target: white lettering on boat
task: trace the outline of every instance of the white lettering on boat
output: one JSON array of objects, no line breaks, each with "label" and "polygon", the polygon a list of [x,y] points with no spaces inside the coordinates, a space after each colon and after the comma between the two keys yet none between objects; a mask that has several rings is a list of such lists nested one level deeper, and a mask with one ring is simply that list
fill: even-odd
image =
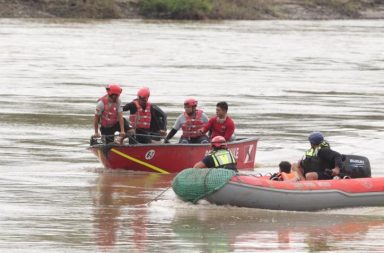
[{"label": "white lettering on boat", "polygon": [[147,152],[145,155],[145,159],[147,160],[151,160],[154,156],[155,154],[155,150],[152,149],[148,151]]},{"label": "white lettering on boat", "polygon": [[[239,155],[239,147],[235,147],[233,148],[229,148],[230,151],[235,158],[236,159],[238,159]],[[211,149],[207,149],[205,152],[205,156],[209,155],[209,153],[210,155],[212,151]]]},{"label": "white lettering on boat", "polygon": [[364,160],[362,160],[350,159],[350,162],[353,163],[357,163],[364,164]]},{"label": "white lettering on boat", "polygon": [[[238,147],[234,148],[231,148],[229,149],[234,157],[236,158],[234,159],[238,159],[239,149]],[[205,156],[206,156],[210,154],[211,154],[212,151],[213,150],[209,149],[205,151]]]},{"label": "white lettering on boat", "polygon": [[231,148],[229,149],[234,157],[235,157],[236,161],[238,159],[239,149],[238,147],[234,147],[236,148]]},{"label": "white lettering on boat", "polygon": [[246,151],[246,156],[244,162],[244,163],[253,162],[253,158],[251,156],[254,145],[249,145]]}]

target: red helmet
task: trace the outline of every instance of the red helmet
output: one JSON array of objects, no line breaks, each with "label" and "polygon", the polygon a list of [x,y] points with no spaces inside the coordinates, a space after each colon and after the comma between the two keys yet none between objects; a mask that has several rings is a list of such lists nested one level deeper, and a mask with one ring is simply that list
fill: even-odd
[{"label": "red helmet", "polygon": [[150,95],[150,91],[148,87],[143,87],[139,89],[137,93],[137,96],[140,98],[144,98],[148,100],[148,99]]},{"label": "red helmet", "polygon": [[217,148],[226,148],[227,146],[226,139],[222,136],[214,136],[216,137],[212,138],[211,142],[211,146]]},{"label": "red helmet", "polygon": [[185,100],[184,103],[185,106],[193,107],[197,106],[198,102],[198,101],[193,98],[189,98]]},{"label": "red helmet", "polygon": [[106,87],[107,93],[109,96],[114,95],[120,96],[119,95],[121,94],[122,90],[122,88],[117,84],[110,84]]}]

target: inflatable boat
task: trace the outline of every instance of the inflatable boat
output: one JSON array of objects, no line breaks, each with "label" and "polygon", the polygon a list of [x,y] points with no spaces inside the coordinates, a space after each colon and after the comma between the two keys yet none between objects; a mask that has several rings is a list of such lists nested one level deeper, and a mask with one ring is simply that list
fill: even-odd
[{"label": "inflatable boat", "polygon": [[[370,178],[372,177],[358,178],[345,177],[345,179],[320,180],[304,181],[275,181],[265,176],[260,176],[236,174],[235,172],[223,169],[187,169],[178,174],[174,179],[172,185],[174,191],[181,199],[195,203],[201,199],[205,199],[211,203],[219,205],[228,205],[242,207],[279,210],[306,211],[314,211],[324,209],[342,208],[351,207],[384,206],[384,177]],[[365,175],[370,175],[370,167],[369,170]]]},{"label": "inflatable boat", "polygon": [[231,180],[220,189],[207,196],[206,199],[210,202],[219,205],[229,205],[243,207],[280,210],[311,211],[324,209],[354,207],[371,206],[384,206],[384,177],[376,178],[343,179],[335,180],[326,180],[289,182],[268,180],[270,178],[248,176],[234,175]]}]

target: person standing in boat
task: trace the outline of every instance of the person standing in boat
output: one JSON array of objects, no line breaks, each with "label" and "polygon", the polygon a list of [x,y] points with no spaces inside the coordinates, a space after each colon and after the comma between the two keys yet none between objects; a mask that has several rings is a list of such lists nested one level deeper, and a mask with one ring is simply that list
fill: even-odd
[{"label": "person standing in boat", "polygon": [[329,143],[324,140],[324,136],[319,132],[314,132],[309,135],[308,139],[312,148],[306,151],[304,158],[298,163],[295,170],[302,175],[301,177],[306,180],[327,180],[339,175],[342,167],[342,158],[341,154],[331,149]]},{"label": "person standing in boat", "polygon": [[177,131],[181,128],[183,132],[181,137],[178,143],[209,143],[209,140],[207,136],[199,131],[208,121],[207,115],[201,110],[197,108],[198,101],[193,98],[189,98],[184,101],[184,106],[185,112],[178,117],[173,127],[166,137],[164,141],[167,144],[171,138],[177,133]]},{"label": "person standing in boat", "polygon": [[234,122],[231,117],[227,114],[228,108],[228,104],[224,101],[220,102],[218,102],[216,106],[216,116],[211,117],[209,120],[208,124],[199,130],[202,134],[209,132],[210,139],[211,138],[213,138],[217,136],[223,136],[226,140],[227,141],[233,140],[234,138],[235,125]]},{"label": "person standing in boat", "polygon": [[197,162],[194,166],[194,168],[222,168],[237,171],[236,163],[237,163],[235,158],[228,148],[227,145],[225,138],[222,136],[217,136],[213,138],[212,137],[211,144],[212,150],[210,154],[204,157],[201,161]]},{"label": "person standing in boat", "polygon": [[150,91],[148,87],[143,87],[138,90],[137,94],[137,98],[123,106],[123,111],[130,111],[130,123],[136,132],[136,139],[130,141],[136,143],[150,143],[154,140],[160,140],[160,136],[165,136],[166,132],[167,116],[158,106],[153,104],[149,102]]},{"label": "person standing in boat", "polygon": [[[119,131],[120,139],[120,145],[127,134],[133,134],[134,132],[129,125],[128,121],[123,118],[122,114],[120,95],[123,89],[117,84],[109,84],[106,88],[107,94],[102,97],[98,99],[94,117],[94,133],[91,139],[100,138],[102,134],[102,136],[105,136],[105,143],[107,144],[114,141],[114,133]],[[99,129],[99,123],[100,125],[100,130],[101,134],[100,136]]]}]

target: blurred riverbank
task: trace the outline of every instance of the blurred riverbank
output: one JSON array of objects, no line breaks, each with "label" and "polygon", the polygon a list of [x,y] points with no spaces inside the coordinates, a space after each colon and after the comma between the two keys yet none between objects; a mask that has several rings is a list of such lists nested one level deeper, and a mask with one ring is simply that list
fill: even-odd
[{"label": "blurred riverbank", "polygon": [[293,20],[317,20],[340,19],[384,19],[384,0],[272,0],[268,1],[262,0],[239,0],[235,1],[229,0],[0,0],[0,18],[85,18],[108,19],[138,18],[183,19],[215,19],[238,20],[272,20],[276,19]]}]

